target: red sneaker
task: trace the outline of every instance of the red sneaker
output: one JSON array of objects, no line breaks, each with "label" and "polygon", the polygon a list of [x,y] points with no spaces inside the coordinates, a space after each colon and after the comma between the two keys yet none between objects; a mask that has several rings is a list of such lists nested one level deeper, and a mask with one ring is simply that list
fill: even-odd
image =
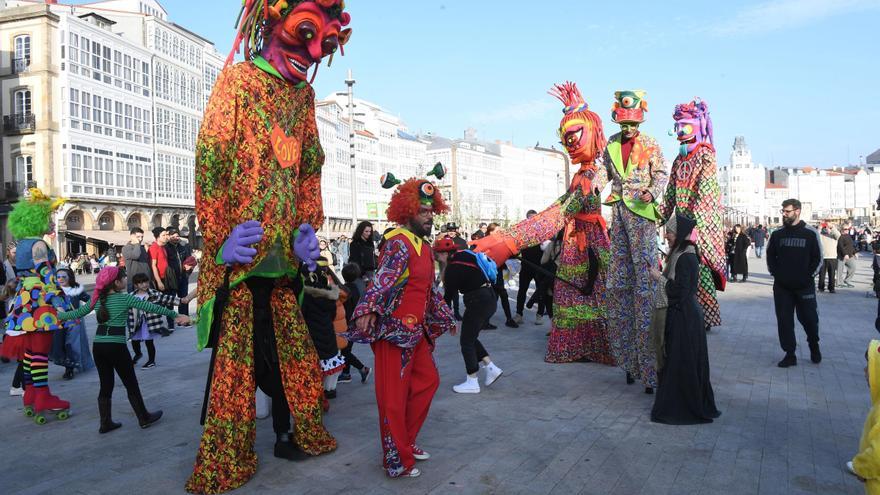
[{"label": "red sneaker", "polygon": [[431,457],[429,453],[421,449],[418,446],[414,445],[412,447],[413,456],[416,460],[421,461],[427,460]]}]

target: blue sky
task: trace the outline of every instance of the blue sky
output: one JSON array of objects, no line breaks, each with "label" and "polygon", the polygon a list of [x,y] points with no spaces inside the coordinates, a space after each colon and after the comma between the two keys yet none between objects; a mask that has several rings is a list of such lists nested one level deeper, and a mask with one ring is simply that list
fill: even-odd
[{"label": "blue sky", "polygon": [[[618,129],[609,119],[613,92],[618,89],[643,89],[648,92],[649,112],[643,131],[657,137],[671,161],[678,146],[668,134],[674,105],[700,95],[710,105],[720,161],[726,164],[735,135],[744,135],[755,160],[767,164],[821,167],[854,163],[880,147],[878,87],[880,64],[876,34],[880,26],[880,0],[775,0],[751,2],[541,2],[518,0],[347,0],[354,33],[343,57],[336,57],[333,68],[321,67],[315,86],[319,97],[344,88],[345,69],[353,69],[356,95],[374,102],[401,116],[413,131],[428,131],[459,138],[466,127],[475,127],[481,140],[503,139],[522,146],[555,144],[561,104],[546,92],[554,82],[576,81],[592,109],[602,117],[607,136]],[[221,53],[228,53],[234,34],[233,25],[240,3],[236,0],[163,0],[172,20],[214,41]]]}]

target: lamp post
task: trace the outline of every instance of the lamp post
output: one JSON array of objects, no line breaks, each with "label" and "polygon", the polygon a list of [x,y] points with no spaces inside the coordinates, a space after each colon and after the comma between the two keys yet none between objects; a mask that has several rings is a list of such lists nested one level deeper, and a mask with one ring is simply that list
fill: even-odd
[{"label": "lamp post", "polygon": [[551,147],[552,148],[548,148],[540,147],[538,142],[536,143],[535,150],[550,153],[556,154],[562,157],[564,161],[565,165],[565,188],[568,188],[571,183],[570,168],[570,160],[568,154],[564,152]]},{"label": "lamp post", "polygon": [[352,210],[351,214],[352,222],[351,229],[355,229],[357,222],[357,181],[355,151],[355,134],[353,118],[354,112],[353,87],[356,81],[353,78],[351,69],[349,68],[345,82],[348,88],[348,119],[350,134],[350,163],[351,185],[351,192]]}]

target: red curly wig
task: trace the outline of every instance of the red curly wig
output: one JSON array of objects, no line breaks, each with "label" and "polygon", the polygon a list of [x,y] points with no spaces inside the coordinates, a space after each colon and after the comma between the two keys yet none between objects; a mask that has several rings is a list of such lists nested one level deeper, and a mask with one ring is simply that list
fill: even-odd
[{"label": "red curly wig", "polygon": [[398,186],[391,198],[386,213],[388,220],[399,225],[406,225],[411,219],[417,215],[421,204],[421,196],[420,192],[423,184],[431,184],[433,191],[431,196],[433,203],[433,210],[434,214],[441,214],[450,210],[444,201],[439,189],[430,182],[423,179],[410,178]]}]

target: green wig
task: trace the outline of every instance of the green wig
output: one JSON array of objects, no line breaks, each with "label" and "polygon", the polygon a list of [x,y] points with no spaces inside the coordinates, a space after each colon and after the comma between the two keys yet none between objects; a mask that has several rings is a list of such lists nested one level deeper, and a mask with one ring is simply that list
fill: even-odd
[{"label": "green wig", "polygon": [[18,241],[25,238],[40,237],[50,231],[50,220],[54,211],[62,205],[64,201],[59,199],[54,200],[46,196],[36,188],[27,191],[26,197],[16,202],[8,218],[8,229]]}]

